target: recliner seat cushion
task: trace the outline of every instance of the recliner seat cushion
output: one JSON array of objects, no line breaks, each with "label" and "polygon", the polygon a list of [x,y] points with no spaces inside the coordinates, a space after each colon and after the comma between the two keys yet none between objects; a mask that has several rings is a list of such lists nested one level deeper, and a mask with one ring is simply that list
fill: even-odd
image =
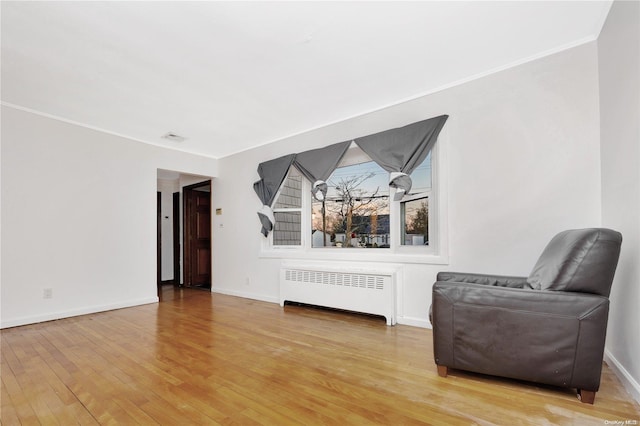
[{"label": "recliner seat cushion", "polygon": [[594,293],[608,298],[619,255],[622,237],[619,232],[608,229],[599,228],[597,229],[581,229],[564,231],[555,236],[549,243],[538,260],[527,280],[532,289]]}]

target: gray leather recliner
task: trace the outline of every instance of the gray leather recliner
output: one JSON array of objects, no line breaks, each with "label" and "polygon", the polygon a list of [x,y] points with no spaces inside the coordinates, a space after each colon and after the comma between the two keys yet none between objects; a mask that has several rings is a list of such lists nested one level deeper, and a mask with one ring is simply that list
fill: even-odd
[{"label": "gray leather recliner", "polygon": [[513,277],[447,272],[440,272],[433,287],[432,313],[434,356],[440,376],[446,377],[448,367],[463,370],[563,387],[576,388],[582,401],[593,404],[600,382],[608,315],[610,291],[619,256],[622,238],[621,233],[608,229],[581,229],[564,231],[553,238],[544,250],[529,277]]}]

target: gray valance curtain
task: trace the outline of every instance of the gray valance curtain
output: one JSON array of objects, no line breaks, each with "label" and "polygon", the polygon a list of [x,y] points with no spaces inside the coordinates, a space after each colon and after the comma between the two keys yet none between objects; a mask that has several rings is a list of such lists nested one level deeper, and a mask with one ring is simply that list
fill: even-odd
[{"label": "gray valance curtain", "polygon": [[261,232],[266,237],[273,228],[275,222],[273,212],[271,207],[273,203],[278,190],[282,184],[295,157],[295,154],[291,154],[258,164],[258,173],[261,179],[254,183],[254,190],[262,202],[263,206],[258,213],[262,226]]},{"label": "gray valance curtain", "polygon": [[314,198],[320,201],[325,199],[328,187],[326,181],[340,162],[350,145],[352,141],[347,141],[328,146],[323,148],[307,151],[297,154],[294,160],[294,165],[309,181],[313,183],[312,192]]},{"label": "gray valance curtain", "polygon": [[[399,200],[410,191],[412,184],[410,175],[424,160],[433,147],[449,115],[442,115],[405,126],[354,139],[355,143],[374,161],[390,174],[389,185],[396,188],[395,201]],[[286,176],[292,163],[313,185],[312,193],[317,200],[324,200],[327,192],[326,180],[337,167],[352,141],[345,141],[322,148],[285,156],[259,164],[258,173],[261,179],[254,183],[254,190],[264,205],[258,213],[262,226],[261,232],[266,237],[273,228],[275,221],[272,206],[276,195]]]},{"label": "gray valance curtain", "polygon": [[276,195],[286,176],[289,169],[292,164],[313,184],[312,193],[316,199],[322,200],[326,197],[327,185],[325,181],[336,168],[352,141],[348,141],[331,145],[323,148],[312,150],[297,154],[291,154],[258,164],[258,174],[262,178],[254,183],[254,189],[264,206],[257,212],[262,225],[261,233],[266,237],[273,228],[275,221],[272,205]]},{"label": "gray valance curtain", "polygon": [[371,135],[355,139],[355,143],[380,166],[390,173],[389,185],[397,189],[394,200],[399,200],[410,191],[412,184],[410,175],[424,160],[433,147],[439,134],[448,118],[448,114],[418,122],[399,128],[392,129]]}]

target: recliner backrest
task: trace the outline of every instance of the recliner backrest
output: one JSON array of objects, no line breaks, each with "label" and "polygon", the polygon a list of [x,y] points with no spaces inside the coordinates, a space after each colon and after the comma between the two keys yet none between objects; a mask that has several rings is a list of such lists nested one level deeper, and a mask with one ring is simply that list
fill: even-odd
[{"label": "recliner backrest", "polygon": [[592,228],[564,231],[555,236],[546,247],[537,262],[527,280],[532,289],[591,293],[608,297],[619,257],[622,237],[619,232],[604,228]]}]

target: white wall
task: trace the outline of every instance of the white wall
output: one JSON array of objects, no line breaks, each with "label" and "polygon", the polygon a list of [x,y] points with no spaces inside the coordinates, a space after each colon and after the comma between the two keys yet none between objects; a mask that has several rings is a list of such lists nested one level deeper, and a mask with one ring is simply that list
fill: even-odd
[{"label": "white wall", "polygon": [[598,40],[599,69],[602,175],[602,219],[603,225],[620,231],[623,235],[622,251],[612,290],[607,344],[606,349],[608,364],[617,369],[629,391],[640,401],[640,281],[640,3],[615,1]]},{"label": "white wall", "polygon": [[[2,106],[2,252],[1,326],[5,327],[121,307],[157,301],[156,282],[156,197],[158,168],[208,176],[217,176],[217,160],[151,146],[15,109]],[[43,288],[52,288],[52,299],[43,299]]]},{"label": "white wall", "polygon": [[540,252],[554,234],[564,229],[598,226],[601,220],[597,55],[596,43],[590,43],[447,90],[219,160],[220,178],[213,182],[213,208],[223,208],[223,216],[214,216],[213,285],[215,291],[274,301],[278,299],[278,271],[282,259],[259,258],[261,238],[256,211],[261,205],[252,188],[258,163],[277,156],[323,146],[395,127],[442,114],[450,114],[446,127],[448,134],[448,164],[443,165],[447,169],[449,185],[449,266],[410,264],[404,266],[404,281],[399,291],[399,323],[427,326],[432,284],[439,270],[456,270],[505,274],[528,275]]}]

